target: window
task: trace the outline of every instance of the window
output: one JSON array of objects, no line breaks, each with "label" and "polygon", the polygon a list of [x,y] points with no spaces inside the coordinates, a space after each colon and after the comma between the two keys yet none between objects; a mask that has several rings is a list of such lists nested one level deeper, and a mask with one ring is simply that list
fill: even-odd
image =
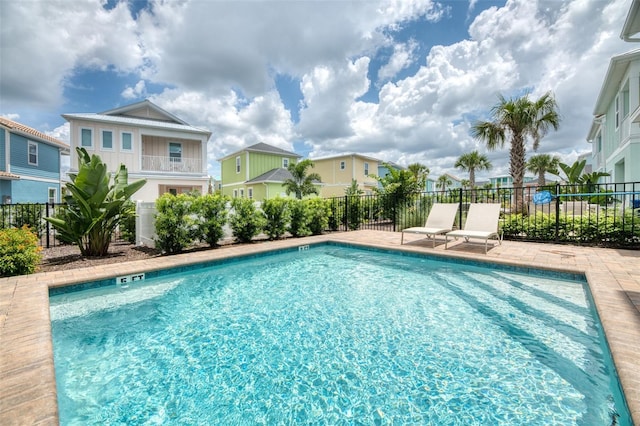
[{"label": "window", "polygon": [[601,134],[598,134],[597,141],[597,153],[600,153],[602,149],[602,138]]},{"label": "window", "polygon": [[112,150],[113,148],[113,132],[108,130],[102,130],[101,134],[102,136],[101,148],[105,150]]},{"label": "window", "polygon": [[233,191],[233,198],[237,198],[238,196],[238,191],[239,190],[235,189]]},{"label": "window", "polygon": [[240,173],[241,169],[241,157],[239,156],[235,158],[236,164],[236,173]]},{"label": "window", "polygon": [[364,165],[364,172],[365,176],[368,176],[369,174],[369,163],[365,162]]},{"label": "window", "polygon": [[38,164],[38,144],[35,142],[29,141],[28,144],[28,164],[37,166]]},{"label": "window", "polygon": [[93,146],[93,130],[88,128],[82,128],[81,131],[81,147],[90,148],[94,147]]},{"label": "window", "polygon": [[345,170],[346,166],[346,165],[345,161],[341,161],[340,164],[340,170]]},{"label": "window", "polygon": [[170,142],[169,145],[169,156],[170,162],[181,162],[182,156],[182,145],[179,143],[174,142]]},{"label": "window", "polygon": [[286,169],[288,168],[289,164],[289,159],[287,158],[283,158],[282,161],[282,167]]},{"label": "window", "polygon": [[239,194],[240,198],[244,198],[244,190],[242,187],[239,191]]},{"label": "window", "polygon": [[51,204],[55,204],[57,200],[57,188],[48,188],[48,203]]},{"label": "window", "polygon": [[121,135],[121,150],[124,151],[132,151],[132,133],[128,132],[122,132]]},{"label": "window", "polygon": [[253,199],[253,188],[248,188],[247,190],[248,194],[248,198],[251,199]]},{"label": "window", "polygon": [[615,101],[615,124],[616,130],[619,126],[620,119],[619,115],[620,111],[619,110],[619,96],[616,96]]}]

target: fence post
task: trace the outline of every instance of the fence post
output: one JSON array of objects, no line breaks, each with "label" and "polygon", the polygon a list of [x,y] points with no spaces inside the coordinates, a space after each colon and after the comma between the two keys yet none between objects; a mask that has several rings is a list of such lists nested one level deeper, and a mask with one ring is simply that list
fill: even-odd
[{"label": "fence post", "polygon": [[[50,225],[49,221],[45,221],[46,223],[46,248],[50,248]],[[48,217],[50,216],[49,211],[49,204],[48,201],[45,205],[46,217]]]},{"label": "fence post", "polygon": [[559,227],[560,205],[560,196],[559,198],[560,184],[556,182],[556,196],[555,209],[556,213],[555,218],[555,242],[558,242],[559,238]]},{"label": "fence post", "polygon": [[459,188],[459,199],[458,218],[458,228],[461,229],[463,228],[462,220],[463,200],[463,192],[462,188]]},{"label": "fence post", "polygon": [[349,230],[349,225],[348,227],[349,221],[349,196],[345,194],[344,198],[344,202],[343,206],[344,212],[344,222],[343,224],[345,232]]}]

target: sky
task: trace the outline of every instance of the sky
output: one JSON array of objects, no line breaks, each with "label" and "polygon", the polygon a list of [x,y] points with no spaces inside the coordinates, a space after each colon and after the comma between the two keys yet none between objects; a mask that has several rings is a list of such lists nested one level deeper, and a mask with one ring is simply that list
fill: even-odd
[{"label": "sky", "polygon": [[[404,166],[417,162],[427,166],[433,179],[445,173],[468,179],[468,173],[453,167],[459,155],[476,150],[489,157],[494,169],[476,173],[476,181],[509,174],[509,147],[492,151],[469,134],[476,120],[488,120],[499,95],[512,98],[528,94],[533,100],[550,90],[555,97],[562,120],[559,130],[545,135],[537,152],[557,155],[568,165],[592,147],[585,139],[593,118],[593,109],[611,57],[638,47],[619,38],[631,0],[460,0],[448,1],[416,0],[54,0],[34,1],[0,0],[0,114],[69,142],[69,128],[62,113],[101,112],[147,99],[194,126],[205,128],[213,133],[208,145],[208,174],[220,178],[219,158],[261,141],[312,158],[354,152]],[[529,143],[527,156],[534,154]]]}]

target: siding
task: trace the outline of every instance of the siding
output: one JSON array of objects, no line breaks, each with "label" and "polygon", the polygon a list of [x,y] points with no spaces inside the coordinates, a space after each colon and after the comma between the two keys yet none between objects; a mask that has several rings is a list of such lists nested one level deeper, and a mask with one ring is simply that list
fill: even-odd
[{"label": "siding", "polygon": [[0,127],[0,171],[6,171],[6,162],[5,149],[6,145],[5,138],[6,130],[2,127]]},{"label": "siding", "polygon": [[[28,139],[20,135],[11,134],[10,159],[12,173],[21,175],[53,179],[59,179],[60,167],[60,156],[59,149],[50,145]],[[38,166],[28,164],[28,140],[38,143]]]},{"label": "siding", "polygon": [[[226,185],[244,182],[246,175],[246,166],[245,153],[239,154],[241,158],[241,173],[236,173],[235,165],[236,156],[227,159],[222,161],[221,168],[221,181],[222,185]],[[223,193],[227,194],[226,192]]]},{"label": "siding", "polygon": [[[292,163],[296,162],[296,158],[282,155],[278,155],[261,153],[249,152],[249,179],[252,179],[276,168],[282,168],[283,158],[288,158],[291,164]],[[235,156],[234,158],[234,165],[235,163]]]},{"label": "siding", "polygon": [[30,179],[21,179],[12,182],[12,204],[21,203],[44,203],[48,201],[48,188],[56,188],[58,199],[60,196],[60,187],[59,183],[53,183],[29,180]]}]

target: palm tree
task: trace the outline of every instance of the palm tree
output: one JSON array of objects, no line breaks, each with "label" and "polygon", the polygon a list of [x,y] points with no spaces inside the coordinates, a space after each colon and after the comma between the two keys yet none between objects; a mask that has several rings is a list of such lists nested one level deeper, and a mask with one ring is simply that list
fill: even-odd
[{"label": "palm tree", "polygon": [[452,182],[448,175],[444,174],[438,178],[436,185],[437,188],[441,188],[442,191],[445,191],[449,185],[450,186]]},{"label": "palm tree", "polygon": [[415,163],[408,165],[407,169],[411,172],[414,177],[416,184],[420,191],[424,191],[426,187],[426,181],[428,176],[430,172],[429,168],[419,163]]},{"label": "palm tree", "polygon": [[461,181],[461,185],[463,189],[469,189],[471,187],[471,183],[470,180],[466,179],[462,179]]},{"label": "palm tree", "polygon": [[533,101],[526,95],[516,99],[507,99],[500,95],[499,102],[491,109],[492,121],[480,121],[475,123],[471,129],[472,136],[486,143],[488,148],[492,150],[503,146],[508,139],[510,146],[510,172],[515,190],[515,209],[520,212],[523,206],[522,199],[523,193],[517,189],[522,188],[526,162],[526,142],[529,138],[533,140],[533,150],[537,151],[541,138],[552,128],[556,130],[559,128],[560,118],[554,96],[551,92],[547,92],[538,99]]},{"label": "palm tree", "polygon": [[292,174],[292,178],[286,179],[283,183],[287,196],[291,193],[295,193],[297,199],[302,199],[304,196],[312,194],[319,194],[319,191],[313,181],[321,182],[321,176],[317,173],[306,174],[309,167],[313,167],[313,163],[310,159],[306,159],[297,163],[290,163],[287,170]]},{"label": "palm tree", "polygon": [[455,167],[469,172],[469,185],[471,189],[475,189],[475,170],[489,170],[492,168],[492,164],[486,155],[477,153],[479,151],[473,151],[462,155],[456,160]]},{"label": "palm tree", "polygon": [[538,187],[543,187],[546,183],[545,175],[547,172],[551,174],[557,175],[560,162],[560,158],[557,156],[552,156],[548,154],[539,154],[531,157],[527,163],[527,170],[538,175]]}]

